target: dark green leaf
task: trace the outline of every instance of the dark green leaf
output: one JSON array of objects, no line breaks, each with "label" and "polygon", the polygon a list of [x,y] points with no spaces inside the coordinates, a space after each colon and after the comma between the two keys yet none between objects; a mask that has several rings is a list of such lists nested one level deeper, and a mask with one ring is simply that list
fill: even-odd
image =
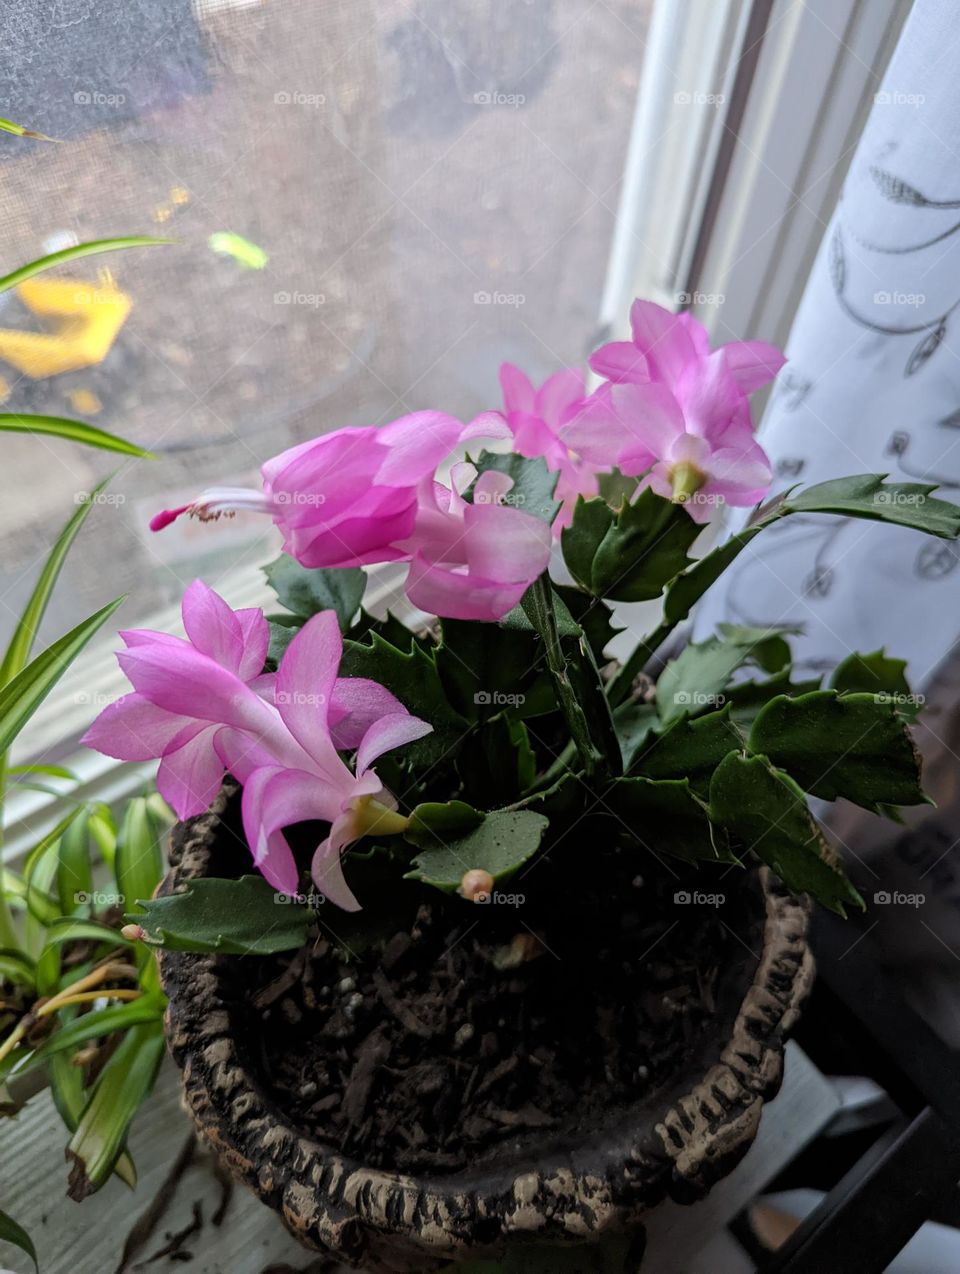
[{"label": "dark green leaf", "polygon": [[312,914],[308,907],[272,889],[263,877],[249,875],[236,880],[209,878],[193,880],[187,892],[138,900],[143,911],[126,917],[146,930],[148,943],[175,950],[232,954],[267,954],[302,947]]},{"label": "dark green leaf", "polygon": [[731,752],[717,767],[710,786],[709,818],[715,826],[728,832],[737,844],[761,858],[794,892],[811,894],[829,909],[845,916],[846,905],[864,906],[863,901],[848,880],[809,811],[803,791],[788,775],[772,766],[765,757]]},{"label": "dark green leaf", "polygon": [[543,642],[543,656],[554,682],[557,704],[563,712],[573,741],[589,774],[594,767],[615,774],[619,773],[622,761],[620,745],[613,722],[612,713],[592,651],[583,631],[574,621],[561,597],[556,594],[547,575],[530,585],[521,602],[522,608]]},{"label": "dark green leaf", "polygon": [[581,496],[576,501],[572,522],[561,531],[561,543],[564,560],[573,577],[583,590],[593,595],[593,564],[597,553],[605,537],[615,524],[616,514],[605,500],[598,498],[587,500]]},{"label": "dark green leaf", "polygon": [[287,616],[275,615],[268,617],[269,641],[267,656],[267,662],[275,668],[279,663],[290,643],[302,627],[304,620],[298,616]]},{"label": "dark green leaf", "polygon": [[269,584],[274,590],[281,604],[295,615],[308,618],[322,611],[331,610],[336,611],[342,632],[346,631],[360,607],[367,580],[365,572],[361,568],[341,569],[312,569],[303,567],[290,556],[283,554],[263,569]]},{"label": "dark green leaf", "polygon": [[508,630],[500,625],[445,619],[441,623],[442,641],[434,656],[438,674],[452,706],[467,720],[487,719],[509,708],[523,712],[527,691],[537,676],[536,666],[539,644],[531,627],[526,633]]},{"label": "dark green leaf", "polygon": [[368,677],[390,690],[410,712],[433,725],[433,733],[404,747],[403,756],[416,766],[428,766],[454,753],[469,724],[451,705],[438,673],[435,654],[416,643],[412,635],[406,651],[397,648],[373,632],[369,643],[358,643],[346,639],[340,667],[340,677]]},{"label": "dark green leaf", "polygon": [[712,772],[730,750],[743,747],[743,739],[731,720],[731,709],[727,704],[722,710],[691,719],[683,716],[661,734],[650,737],[633,755],[631,773],[654,779],[688,778],[698,794],[706,795]]},{"label": "dark green leaf", "polygon": [[923,703],[923,696],[913,694],[905,674],[906,661],[886,656],[884,650],[880,649],[869,654],[854,653],[836,666],[828,684],[841,693],[863,692],[889,696],[903,716],[912,721],[918,713]]},{"label": "dark green leaf", "polygon": [[666,584],[690,564],[688,550],[702,530],[682,507],[647,488],[631,503],[625,503],[615,515],[604,500],[577,501],[571,525],[564,529],[561,536],[564,558],[575,579],[592,595],[623,601],[652,600],[661,594]]},{"label": "dark green leaf", "polygon": [[574,587],[554,584],[554,591],[566,607],[575,623],[583,630],[597,663],[602,663],[606,646],[622,629],[614,625],[612,612],[604,602]]},{"label": "dark green leaf", "polygon": [[960,506],[932,496],[937,484],[887,482],[884,475],[856,475],[820,483],[788,496],[781,513],[832,513],[909,527],[943,538],[953,539],[960,535]]},{"label": "dark green leaf", "polygon": [[413,860],[413,870],[407,873],[406,878],[422,881],[448,893],[456,892],[466,871],[476,869],[488,871],[497,884],[507,879],[537,852],[548,821],[545,816],[526,810],[499,810],[487,814],[480,825],[464,835],[449,838],[444,844],[421,850]]},{"label": "dark green leaf", "polygon": [[628,771],[637,752],[660,723],[656,707],[653,703],[639,702],[630,700],[622,704],[614,711],[613,718],[622,753],[624,772]]},{"label": "dark green leaf", "polygon": [[914,805],[926,801],[920,785],[920,761],[906,725],[889,699],[871,694],[839,694],[834,690],[823,690],[792,698],[783,695],[770,701],[757,715],[749,735],[749,750],[766,755],[774,765],[788,772],[804,790],[823,799],[832,800],[843,797],[878,813],[882,805]]},{"label": "dark green leaf", "polygon": [[797,682],[791,681],[791,669],[788,665],[767,679],[739,681],[724,690],[725,701],[732,705],[734,718],[739,726],[744,721],[751,721],[760,707],[779,695],[785,694],[794,697],[820,689],[820,677]]},{"label": "dark green leaf", "polygon": [[687,552],[702,530],[681,505],[657,495],[651,488],[645,488],[634,503],[622,506],[615,523],[598,547],[592,570],[592,590],[595,594],[621,601],[643,601],[659,597],[667,583],[687,567],[691,561]]},{"label": "dark green leaf", "polygon": [[734,863],[739,862],[727,846],[725,836],[712,827],[707,815],[707,806],[693,791],[688,778],[658,779],[639,777],[619,779],[604,795],[604,801],[628,826],[632,835],[642,846],[655,854],[665,852],[690,862],[704,861]]},{"label": "dark green leaf", "polygon": [[[514,453],[500,454],[481,452],[479,458],[473,462],[479,475],[490,470],[506,474],[513,479],[513,485],[504,497],[504,503],[552,524],[560,505],[553,497],[559,474],[548,470],[545,460],[541,457],[527,458]],[[466,500],[473,500],[473,483],[465,495]]]},{"label": "dark green leaf", "polygon": [[18,1248],[30,1258],[34,1266],[35,1271],[39,1271],[38,1259],[34,1245],[28,1233],[10,1216],[6,1212],[0,1211],[0,1241],[8,1243]]},{"label": "dark green leaf", "polygon": [[428,848],[465,835],[484,822],[484,814],[463,801],[454,800],[446,803],[432,802],[422,803],[412,810],[409,823],[404,833],[405,839],[421,848]]},{"label": "dark green leaf", "polygon": [[661,674],[656,687],[656,700],[661,718],[666,724],[683,715],[692,715],[723,703],[725,689],[734,671],[745,663],[756,663],[767,671],[780,666],[789,655],[789,648],[781,635],[770,630],[722,626],[720,635],[685,647],[676,659],[669,661]]}]

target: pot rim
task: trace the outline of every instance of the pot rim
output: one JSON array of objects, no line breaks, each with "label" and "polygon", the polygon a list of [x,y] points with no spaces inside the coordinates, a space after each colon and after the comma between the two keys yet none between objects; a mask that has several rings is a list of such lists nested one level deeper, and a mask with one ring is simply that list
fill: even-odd
[{"label": "pot rim", "polygon": [[[782,1081],[784,1043],[813,979],[813,961],[806,944],[809,904],[793,897],[764,867],[757,872],[763,941],[760,958],[717,1059],[717,1037],[706,1037],[713,1064],[704,1063],[703,1048],[694,1051],[677,1079],[647,1095],[619,1125],[565,1148],[549,1150],[527,1166],[511,1163],[426,1177],[372,1168],[301,1133],[264,1089],[231,1032],[230,997],[222,995],[223,956],[158,950],[161,979],[169,1000],[165,1021],[169,1049],[183,1074],[185,1097],[201,1134],[237,1176],[280,1211],[286,1224],[305,1244],[381,1270],[408,1270],[407,1257],[416,1256],[420,1270],[499,1251],[510,1238],[560,1243],[593,1241],[631,1226],[667,1195],[686,1203],[701,1197],[744,1156],[755,1138],[764,1101],[775,1095]],[[205,872],[224,812],[238,786],[228,780],[207,813],[175,827],[171,845],[171,869],[159,892],[177,892]]]}]

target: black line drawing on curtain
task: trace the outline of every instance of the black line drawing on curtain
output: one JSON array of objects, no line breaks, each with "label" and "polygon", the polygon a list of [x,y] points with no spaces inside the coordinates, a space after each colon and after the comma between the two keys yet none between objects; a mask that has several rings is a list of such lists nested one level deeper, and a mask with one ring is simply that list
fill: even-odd
[{"label": "black line drawing on curtain", "polygon": [[[884,200],[916,211],[916,215],[896,221],[897,231],[916,223],[920,237],[907,242],[881,243],[844,219],[844,210],[850,207],[843,204],[829,244],[828,259],[829,276],[838,302],[845,314],[862,328],[886,336],[920,335],[921,339],[912,350],[905,364],[904,377],[910,377],[920,371],[937,351],[947,335],[948,321],[960,304],[960,295],[931,319],[909,323],[881,322],[875,313],[879,305],[888,304],[900,294],[892,281],[887,289],[874,290],[872,298],[854,298],[849,266],[848,241],[881,258],[902,257],[917,253],[944,242],[960,231],[960,220],[954,220],[945,228],[931,235],[927,213],[960,210],[960,199],[933,199],[879,162],[874,162],[865,168],[869,179]],[[919,307],[925,299],[921,290],[923,278],[930,272],[928,265],[918,277],[916,289],[906,294],[907,303]],[[889,142],[877,153],[880,162],[897,149],[897,142]]]}]

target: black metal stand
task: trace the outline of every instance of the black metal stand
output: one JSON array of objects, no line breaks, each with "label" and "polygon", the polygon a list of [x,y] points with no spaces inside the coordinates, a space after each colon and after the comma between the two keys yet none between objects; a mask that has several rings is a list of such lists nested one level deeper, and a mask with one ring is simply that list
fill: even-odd
[{"label": "black metal stand", "polygon": [[902,1119],[886,1130],[840,1179],[778,1252],[759,1261],[757,1274],[881,1274],[924,1222],[955,1207],[960,1168],[960,1060],[914,1011],[880,970],[863,927],[820,911],[814,922],[812,943],[818,966],[818,985],[796,1038],[807,1054],[825,1072],[835,1071],[838,1050],[855,1072],[870,1076],[886,1090],[902,1112]]}]

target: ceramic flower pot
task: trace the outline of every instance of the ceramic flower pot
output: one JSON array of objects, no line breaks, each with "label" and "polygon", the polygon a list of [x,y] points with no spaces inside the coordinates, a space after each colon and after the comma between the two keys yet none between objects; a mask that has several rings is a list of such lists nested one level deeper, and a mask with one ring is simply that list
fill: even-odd
[{"label": "ceramic flower pot", "polygon": [[[251,1026],[249,1003],[256,958],[160,952],[161,975],[168,998],[167,1033],[170,1050],[182,1072],[185,1098],[201,1135],[230,1170],[280,1215],[301,1242],[367,1271],[393,1272],[437,1270],[535,1245],[603,1245],[610,1237],[641,1229],[644,1215],[667,1197],[685,1203],[699,1199],[742,1158],[756,1134],[764,1102],[776,1094],[782,1078],[784,1041],[813,978],[813,963],[806,944],[808,910],[763,870],[738,883],[743,914],[733,956],[719,966],[713,1020],[695,1038],[666,1081],[585,1129],[527,1130],[456,1171],[406,1173],[338,1151],[303,1126],[265,1073],[263,1029]],[[223,874],[223,863],[238,856],[235,835],[226,824],[236,790],[227,785],[209,813],[179,825],[172,840],[171,869],[160,892],[180,891],[205,874]],[[556,979],[560,997],[570,970],[546,957],[537,976]]]}]

